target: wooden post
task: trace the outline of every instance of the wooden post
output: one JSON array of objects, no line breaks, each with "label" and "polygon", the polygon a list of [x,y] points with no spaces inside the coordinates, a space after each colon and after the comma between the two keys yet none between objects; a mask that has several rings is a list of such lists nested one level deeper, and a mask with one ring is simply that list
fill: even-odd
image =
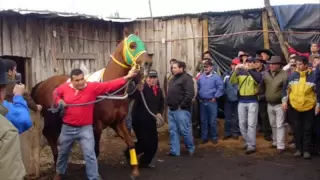
[{"label": "wooden post", "polygon": [[29,130],[20,135],[20,139],[22,158],[27,174],[33,178],[38,178],[40,175],[40,154],[42,147],[42,137],[43,121],[41,120],[40,113],[31,111],[30,113],[32,121],[33,121],[33,127]]},{"label": "wooden post", "polygon": [[262,13],[262,18],[263,32],[264,48],[266,49],[270,49],[269,37],[268,34],[269,36],[268,27],[268,14],[266,10],[263,10]]},{"label": "wooden post", "polygon": [[279,41],[280,45],[280,46],[285,57],[287,62],[289,61],[288,55],[289,55],[287,47],[286,47],[284,39],[281,31],[277,21],[275,17],[274,12],[270,4],[270,0],[264,0],[265,5],[265,9],[267,10],[268,15],[270,19],[271,24]]},{"label": "wooden post", "polygon": [[202,27],[203,31],[203,53],[209,50],[208,47],[209,47],[208,38],[208,18],[204,18],[206,19],[202,20],[203,24],[203,29]]}]

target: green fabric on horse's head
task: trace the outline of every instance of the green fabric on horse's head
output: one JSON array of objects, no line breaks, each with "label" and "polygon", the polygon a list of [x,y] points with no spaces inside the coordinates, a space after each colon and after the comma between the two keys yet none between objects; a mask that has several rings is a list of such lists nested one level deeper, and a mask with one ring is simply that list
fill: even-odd
[{"label": "green fabric on horse's head", "polygon": [[[145,52],[146,52],[146,48],[144,42],[137,36],[138,35],[132,34],[125,39],[124,44],[125,48],[124,55],[126,62],[129,65],[133,65],[133,62],[135,65],[137,58],[138,60],[139,56]],[[136,48],[134,49],[130,49],[130,45],[131,43],[135,43],[136,44]]]}]

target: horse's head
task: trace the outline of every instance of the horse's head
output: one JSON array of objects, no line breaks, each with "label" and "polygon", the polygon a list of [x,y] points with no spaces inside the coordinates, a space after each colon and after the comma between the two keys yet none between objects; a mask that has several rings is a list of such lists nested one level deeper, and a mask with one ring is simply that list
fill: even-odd
[{"label": "horse's head", "polygon": [[121,62],[113,58],[114,61],[121,66],[128,69],[131,68],[135,68],[141,71],[137,78],[140,80],[142,76],[146,76],[152,65],[152,59],[148,54],[146,50],[146,47],[144,43],[140,38],[138,35],[138,31],[137,31],[133,34],[129,34],[127,28],[125,28],[124,31],[124,37],[125,37],[118,45],[115,53],[120,54],[121,54],[122,58],[124,62]]}]

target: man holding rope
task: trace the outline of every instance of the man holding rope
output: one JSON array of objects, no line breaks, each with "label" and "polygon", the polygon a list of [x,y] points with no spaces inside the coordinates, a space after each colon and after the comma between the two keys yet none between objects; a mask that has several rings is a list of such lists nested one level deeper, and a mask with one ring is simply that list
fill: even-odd
[{"label": "man holding rope", "polygon": [[58,141],[58,155],[55,180],[61,180],[67,169],[68,157],[70,151],[75,140],[78,140],[84,156],[86,167],[87,180],[98,180],[99,178],[97,161],[95,151],[94,149],[95,145],[93,130],[93,114],[94,104],[89,104],[82,106],[66,106],[69,104],[85,104],[96,100],[97,96],[114,91],[125,85],[128,80],[136,76],[137,74],[136,70],[131,70],[126,76],[107,82],[97,83],[99,82],[86,82],[84,78],[84,73],[79,69],[72,69],[70,76],[71,82],[60,85],[53,93],[54,103],[60,106],[64,106],[65,110],[63,118],[63,124]]}]

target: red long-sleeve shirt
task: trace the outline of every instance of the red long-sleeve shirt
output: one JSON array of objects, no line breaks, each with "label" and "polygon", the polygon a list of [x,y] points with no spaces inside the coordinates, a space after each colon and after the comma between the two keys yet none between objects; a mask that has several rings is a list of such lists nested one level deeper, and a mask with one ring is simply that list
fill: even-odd
[{"label": "red long-sleeve shirt", "polygon": [[[70,83],[65,83],[54,90],[53,94],[54,101],[56,105],[60,99],[64,100],[66,104],[74,104],[87,103],[96,100],[97,96],[102,95],[106,93],[115,91],[125,85],[126,81],[124,78],[120,78],[107,82],[100,83],[96,82],[88,82],[85,88],[81,90],[77,90],[70,86]],[[68,125],[75,126],[82,126],[89,125],[93,124],[93,115],[94,103],[89,105],[81,106],[74,106],[66,107],[63,119],[63,122]]]},{"label": "red long-sleeve shirt", "polygon": [[297,54],[299,56],[304,56],[308,58],[309,58],[310,54],[311,53],[303,53],[299,52],[293,48],[291,47],[289,47],[288,50],[289,53],[293,54]]}]

